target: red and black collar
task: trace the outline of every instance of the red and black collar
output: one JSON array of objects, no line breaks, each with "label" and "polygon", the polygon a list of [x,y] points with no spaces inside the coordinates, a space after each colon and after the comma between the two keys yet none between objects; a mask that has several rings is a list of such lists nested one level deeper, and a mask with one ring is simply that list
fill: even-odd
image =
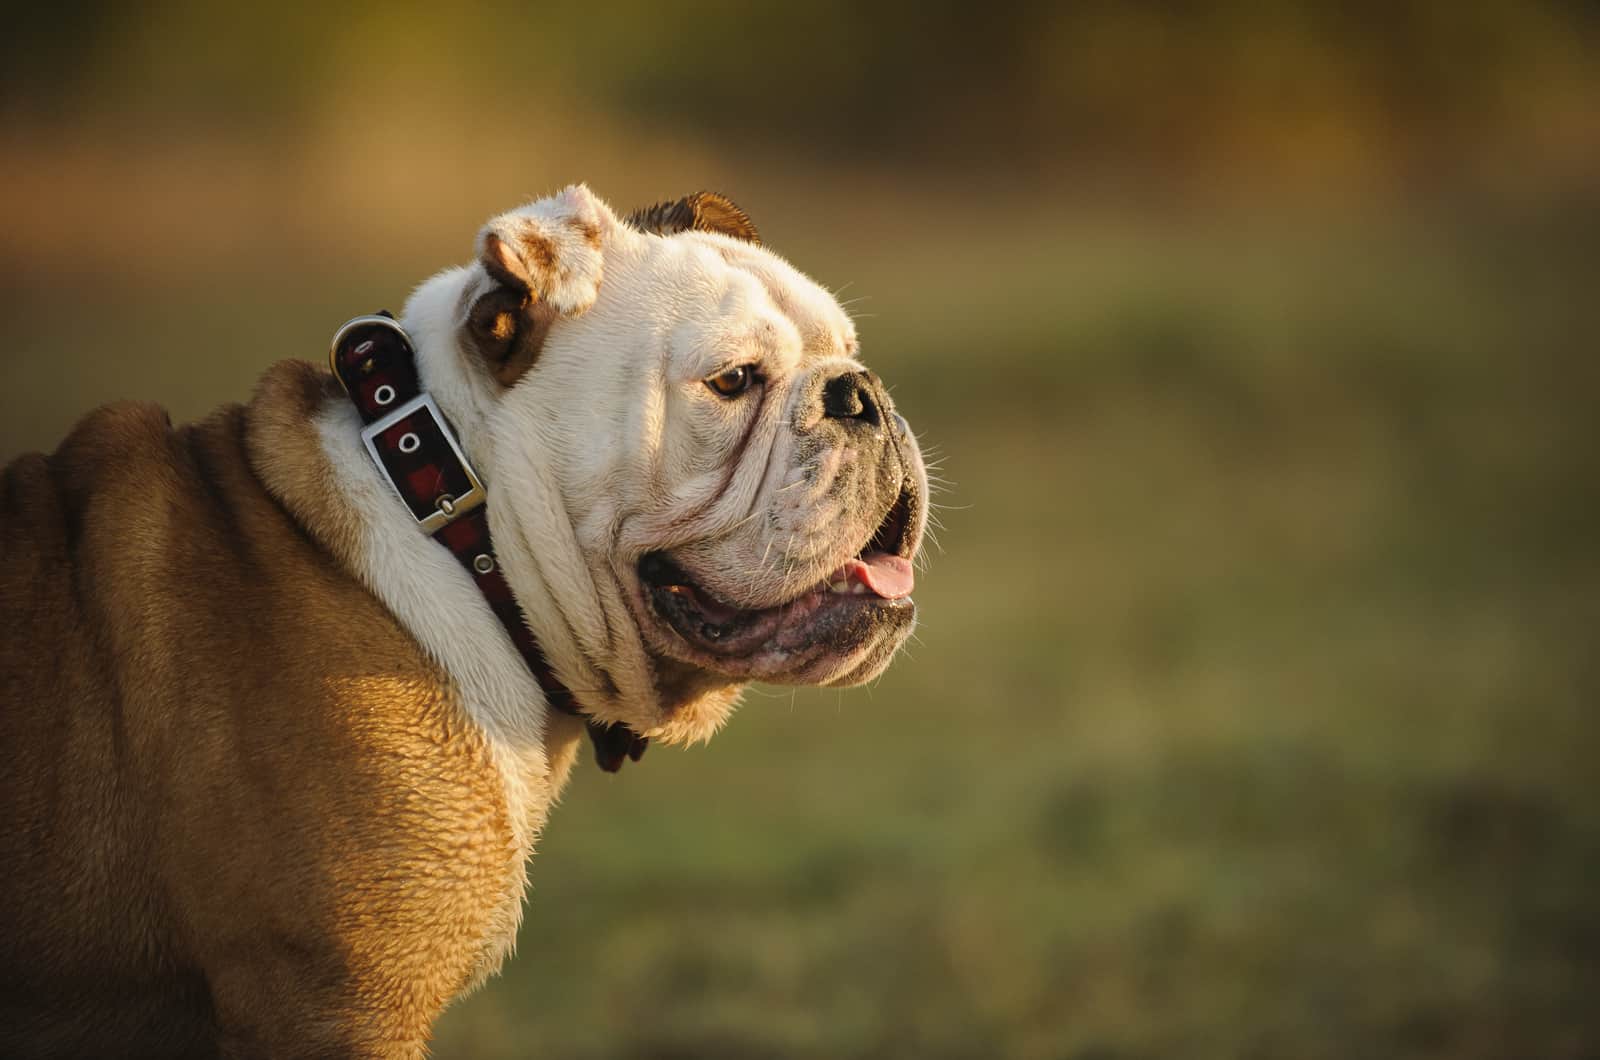
[{"label": "red and black collar", "polygon": [[[554,673],[500,569],[491,538],[485,485],[475,472],[438,407],[421,386],[414,349],[406,333],[386,310],[378,314],[353,318],[337,330],[330,349],[330,367],[363,419],[362,441],[375,463],[422,530],[448,549],[464,567],[522,655],[553,708],[569,714],[583,716],[574,696]],[[605,725],[589,720],[588,728],[601,769],[615,773],[628,757],[638,762],[649,741],[623,725]]]}]

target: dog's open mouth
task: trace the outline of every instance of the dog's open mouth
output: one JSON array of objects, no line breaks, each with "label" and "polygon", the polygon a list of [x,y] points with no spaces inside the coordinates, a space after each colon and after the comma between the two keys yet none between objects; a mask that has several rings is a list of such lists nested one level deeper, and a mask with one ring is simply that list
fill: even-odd
[{"label": "dog's open mouth", "polygon": [[855,648],[885,624],[907,622],[915,612],[911,594],[914,584],[910,536],[916,495],[909,483],[903,487],[869,542],[820,581],[778,605],[761,608],[744,608],[719,598],[703,587],[664,552],[650,553],[641,558],[637,572],[648,599],[656,614],[691,647],[710,656],[729,660],[760,655],[772,656],[775,663],[802,653]]}]

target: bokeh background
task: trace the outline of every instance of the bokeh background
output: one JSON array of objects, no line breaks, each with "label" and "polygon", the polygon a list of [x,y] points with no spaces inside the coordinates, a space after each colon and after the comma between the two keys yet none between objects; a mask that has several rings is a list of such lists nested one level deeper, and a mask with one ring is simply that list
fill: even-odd
[{"label": "bokeh background", "polygon": [[321,357],[333,328],[467,256],[487,216],[580,178],[621,208],[712,187],[745,205],[771,245],[849,300],[873,366],[940,461],[942,529],[919,585],[919,639],[885,679],[849,693],[758,690],[709,748],[653,751],[616,778],[582,769],[540,846],[518,957],[439,1026],[439,1056],[1582,1057],[1600,1052],[1600,810],[1595,774],[1600,569],[1594,514],[1600,459],[1600,8],[1525,2],[974,5],[970,3],[279,5],[122,5],[70,0],[7,13],[0,63],[0,457],[54,445],[83,410],[112,397],[154,398],[185,419],[247,393],[270,361]]}]

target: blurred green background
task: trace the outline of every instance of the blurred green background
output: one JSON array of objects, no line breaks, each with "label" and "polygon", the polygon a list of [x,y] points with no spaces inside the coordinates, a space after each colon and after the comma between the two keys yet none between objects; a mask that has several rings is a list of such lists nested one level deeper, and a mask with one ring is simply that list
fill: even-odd
[{"label": "blurred green background", "polygon": [[709,748],[654,751],[615,778],[582,768],[539,847],[519,952],[500,979],[450,1010],[438,1029],[438,1056],[1582,1057],[1600,1054],[1600,791],[1594,781],[1600,576],[1594,517],[1600,458],[1600,7],[1527,3],[1264,4],[690,4],[277,5],[250,10],[67,2],[9,15],[0,66],[0,456],[55,445],[78,414],[112,397],[155,398],[183,419],[242,398],[272,360],[320,357],[333,328],[462,259],[485,217],[580,178],[621,209],[709,186],[748,208],[770,245],[850,300],[865,350],[940,463],[943,528],[919,587],[920,638],[874,687],[840,693],[760,689]]}]

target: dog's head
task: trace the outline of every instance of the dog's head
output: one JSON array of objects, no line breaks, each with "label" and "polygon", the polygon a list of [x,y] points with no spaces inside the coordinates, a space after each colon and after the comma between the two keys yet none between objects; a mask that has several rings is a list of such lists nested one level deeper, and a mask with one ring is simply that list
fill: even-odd
[{"label": "dog's head", "polygon": [[669,740],[704,738],[722,723],[748,680],[821,685],[859,684],[880,673],[913,628],[912,568],[927,518],[927,479],[918,445],[880,380],[859,361],[855,326],[830,294],[760,244],[750,219],[725,199],[704,193],[620,219],[585,187],[578,186],[492,219],[478,235],[476,263],[435,276],[409,302],[403,322],[417,341],[423,374],[483,472],[502,567],[559,674],[593,718]]}]

